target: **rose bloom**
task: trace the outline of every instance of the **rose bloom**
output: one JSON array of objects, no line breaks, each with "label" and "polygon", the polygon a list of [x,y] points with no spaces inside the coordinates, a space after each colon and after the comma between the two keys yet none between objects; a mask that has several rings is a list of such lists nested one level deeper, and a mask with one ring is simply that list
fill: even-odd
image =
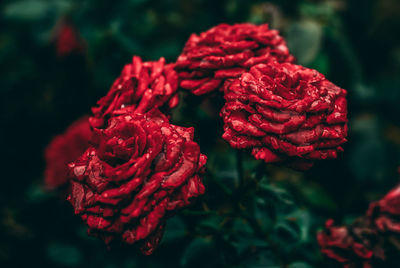
[{"label": "rose bloom", "polygon": [[237,77],[254,65],[260,63],[267,63],[275,61],[282,62],[294,62],[294,57],[289,52],[285,41],[276,30],[270,30],[267,24],[257,26],[249,23],[231,25],[221,24],[210,29],[198,35],[194,34],[191,35],[176,63],[176,69],[179,75],[181,87],[189,90],[196,95],[202,95],[213,91],[221,87],[223,81],[228,78]]},{"label": "rose bloom", "polygon": [[154,108],[159,108],[165,112],[178,105],[179,99],[177,90],[178,84],[178,78],[173,64],[165,64],[165,59],[161,58],[157,61],[143,62],[140,57],[134,56],[131,64],[125,65],[119,77],[114,82],[109,92],[97,102],[97,107],[92,108],[93,115],[90,119],[91,126],[95,128],[104,128],[108,118],[113,111],[128,106],[132,106],[137,113],[144,113]]},{"label": "rose bloom", "polygon": [[375,267],[372,265],[373,261],[374,253],[369,237],[374,235],[373,230],[371,230],[367,227],[355,225],[350,227],[340,226],[341,227],[334,226],[334,221],[331,219],[326,221],[325,228],[324,230],[318,233],[317,237],[318,243],[321,248],[321,253],[325,255],[328,258],[336,261],[342,264],[344,268],[355,268],[357,267],[368,268]]},{"label": "rose bloom", "polygon": [[70,125],[63,134],[56,136],[45,149],[45,156],[46,166],[44,174],[45,180],[45,186],[50,189],[53,189],[61,186],[67,183],[70,178],[68,170],[68,164],[77,159],[89,146],[89,142],[92,135],[88,120],[88,116],[84,116]]},{"label": "rose bloom", "polygon": [[85,43],[74,26],[66,20],[62,20],[56,28],[55,37],[55,42],[56,52],[59,57],[64,57],[73,54],[77,54],[82,53],[85,49]]},{"label": "rose bloom", "polygon": [[314,160],[336,158],[338,153],[343,151],[342,144],[346,141],[347,129],[347,112],[346,91],[330,82],[321,74],[314,70],[288,63],[274,63],[268,65],[260,64],[253,67],[238,78],[227,80],[224,86],[224,97],[226,102],[220,113],[224,122],[224,131],[223,138],[229,142],[232,147],[239,149],[250,148],[255,159],[261,159],[268,163],[284,163],[294,168],[301,169],[307,169],[312,166]]},{"label": "rose bloom", "polygon": [[193,128],[186,128],[173,125],[169,123],[167,117],[157,110],[153,110],[145,114],[135,113],[133,106],[119,110],[115,110],[110,116],[107,129],[95,129],[97,142],[95,146],[88,149],[80,158],[70,165],[73,176],[71,191],[68,198],[75,210],[88,225],[88,233],[101,238],[108,244],[112,241],[121,241],[139,246],[143,253],[147,255],[151,254],[157,246],[162,236],[166,220],[178,210],[189,205],[194,198],[204,193],[202,178],[206,161],[206,156],[201,154],[198,144],[193,141]]},{"label": "rose bloom", "polygon": [[382,199],[378,201],[371,204],[367,213],[370,218],[371,222],[376,226],[379,231],[383,232],[400,233],[400,186],[398,186],[392,190]]}]

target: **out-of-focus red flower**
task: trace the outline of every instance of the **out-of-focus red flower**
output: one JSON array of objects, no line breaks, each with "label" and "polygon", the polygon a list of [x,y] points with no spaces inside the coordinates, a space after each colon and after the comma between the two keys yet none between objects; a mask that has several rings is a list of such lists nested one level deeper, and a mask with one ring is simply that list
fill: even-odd
[{"label": "out-of-focus red flower", "polygon": [[390,191],[385,197],[378,201],[370,204],[369,208],[365,216],[357,219],[351,225],[347,226],[335,227],[332,220],[328,220],[324,230],[318,233],[317,238],[319,244],[321,248],[321,252],[329,258],[343,264],[344,267],[394,267],[388,263],[397,262],[400,238],[399,233],[400,219],[399,221],[400,209],[400,186],[398,186]]},{"label": "out-of-focus red flower", "polygon": [[[334,221],[331,219],[326,222],[324,230],[318,233],[317,238],[322,253],[327,257],[341,263],[346,268],[354,268],[359,267],[368,268],[373,267],[371,263],[374,253],[369,243],[368,239],[363,237],[363,229],[355,234],[352,229],[344,226],[338,227],[334,226]],[[356,231],[359,227],[355,227]],[[368,233],[370,231],[366,229]]]},{"label": "out-of-focus red flower", "polygon": [[336,158],[338,153],[343,150],[341,146],[346,140],[347,130],[347,112],[346,91],[329,82],[323,75],[314,70],[288,63],[258,64],[248,72],[244,73],[239,77],[225,82],[224,89],[226,103],[221,112],[224,123],[224,131],[223,138],[229,142],[232,147],[240,149],[245,148],[251,148],[253,156],[266,162],[278,162],[285,163],[297,169],[306,169],[312,166],[314,160]]},{"label": "out-of-focus red flower", "polygon": [[367,213],[367,216],[370,217],[371,222],[376,226],[379,231],[383,232],[387,232],[400,233],[400,186],[398,186],[392,190],[382,199],[378,201],[371,204]]},{"label": "out-of-focus red flower", "polygon": [[94,116],[90,118],[91,125],[95,128],[104,128],[110,114],[115,110],[130,106],[138,113],[144,113],[154,108],[158,108],[167,110],[177,106],[179,99],[177,90],[178,84],[178,77],[175,71],[173,64],[165,64],[165,59],[161,58],[157,61],[143,62],[139,56],[134,56],[131,64],[127,64],[123,69],[120,76],[116,79],[107,95],[100,99],[97,103],[97,107],[91,108]]},{"label": "out-of-focus red flower", "polygon": [[84,116],[70,125],[63,134],[56,136],[49,144],[46,148],[45,151],[46,168],[44,174],[46,188],[53,189],[66,184],[70,178],[68,170],[68,164],[74,161],[88,149],[90,140],[92,135],[88,120],[88,116]]},{"label": "out-of-focus red flower", "polygon": [[289,52],[285,41],[276,30],[270,30],[267,24],[257,26],[248,23],[234,25],[220,24],[199,35],[192,34],[186,44],[181,55],[177,58],[176,67],[179,75],[181,88],[190,90],[193,94],[200,95],[208,93],[221,87],[223,81],[228,78],[238,77],[253,66],[260,63],[267,63],[275,61],[282,62],[294,62],[294,57]]},{"label": "out-of-focus red flower", "polygon": [[72,54],[76,54],[83,53],[85,49],[85,43],[74,26],[66,21],[68,20],[62,20],[56,28],[55,36],[55,40],[56,52],[59,57],[64,57]]},{"label": "out-of-focus red flower", "polygon": [[153,110],[145,114],[134,113],[133,106],[114,111],[109,120],[107,129],[95,129],[97,142],[95,146],[90,148],[76,161],[70,165],[73,176],[71,191],[68,199],[75,208],[75,213],[80,215],[88,226],[88,233],[103,239],[107,244],[114,240],[138,245],[144,254],[150,255],[157,246],[162,236],[166,218],[173,214],[175,210],[188,206],[194,198],[204,193],[204,188],[201,177],[206,161],[206,156],[201,154],[199,146],[193,140],[193,128],[185,128],[170,124],[165,116],[157,110]]}]

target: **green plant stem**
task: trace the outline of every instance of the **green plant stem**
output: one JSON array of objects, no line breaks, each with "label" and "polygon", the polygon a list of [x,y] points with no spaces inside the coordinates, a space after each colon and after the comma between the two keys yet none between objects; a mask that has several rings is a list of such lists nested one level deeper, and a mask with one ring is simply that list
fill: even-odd
[{"label": "green plant stem", "polygon": [[239,181],[239,190],[244,186],[245,182],[243,166],[243,150],[237,150],[236,153],[236,165]]}]

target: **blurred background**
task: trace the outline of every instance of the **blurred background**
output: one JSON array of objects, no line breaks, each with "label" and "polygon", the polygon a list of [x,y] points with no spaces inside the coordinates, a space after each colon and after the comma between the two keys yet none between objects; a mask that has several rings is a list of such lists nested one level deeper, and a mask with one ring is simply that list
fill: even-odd
[{"label": "blurred background", "polygon": [[[0,5],[0,130],[1,152],[0,211],[0,267],[7,267],[147,267],[288,267],[292,268],[329,267],[318,251],[315,234],[329,217],[344,225],[365,212],[369,202],[380,198],[398,183],[397,170],[400,160],[400,0],[286,0],[264,1],[236,0],[122,0],[118,1],[94,0],[1,0]],[[265,23],[280,31],[299,64],[316,69],[337,85],[348,90],[349,134],[344,153],[337,160],[318,163],[308,172],[297,172],[269,165],[262,169],[266,182],[254,196],[241,197],[243,202],[255,202],[247,220],[226,213],[231,201],[229,192],[236,189],[235,153],[220,139],[214,142],[215,136],[220,137],[221,129],[211,130],[208,126],[215,123],[215,104],[184,95],[174,123],[196,127],[196,137],[205,153],[210,156],[209,168],[215,176],[205,178],[206,196],[193,207],[170,220],[163,240],[158,250],[150,257],[141,256],[136,249],[125,247],[107,249],[101,241],[88,237],[83,224],[60,192],[49,192],[43,186],[44,148],[55,135],[63,132],[68,125],[82,115],[87,114],[98,99],[105,94],[125,64],[130,62],[132,55],[139,55],[145,60],[156,60],[163,55],[169,63],[176,59],[190,34],[204,31],[222,22],[228,23],[249,22],[258,24]],[[269,233],[269,243],[249,229],[254,220]],[[254,170],[254,162],[248,157],[244,170],[249,174]],[[77,41],[72,44],[63,42],[70,35]]]}]

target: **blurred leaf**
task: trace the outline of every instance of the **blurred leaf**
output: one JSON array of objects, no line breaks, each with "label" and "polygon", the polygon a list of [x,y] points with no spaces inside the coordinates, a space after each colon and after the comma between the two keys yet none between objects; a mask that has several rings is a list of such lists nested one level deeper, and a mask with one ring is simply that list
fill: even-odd
[{"label": "blurred leaf", "polygon": [[221,224],[223,223],[224,219],[223,217],[213,214],[215,215],[211,215],[202,220],[198,222],[197,226],[197,230],[201,233],[210,234],[219,232],[221,228]]},{"label": "blurred leaf", "polygon": [[197,237],[188,245],[183,253],[181,261],[181,267],[216,267],[218,264],[218,253],[219,253],[216,249],[214,244],[211,239]]},{"label": "blurred leaf", "polygon": [[322,31],[321,27],[318,23],[307,20],[303,20],[305,21],[296,22],[290,25],[287,31],[287,40],[289,49],[293,55],[297,58],[297,62],[300,64],[306,65],[313,61],[318,53],[320,49],[322,36]]},{"label": "blurred leaf", "polygon": [[315,69],[326,76],[328,76],[330,71],[330,63],[329,58],[327,54],[320,51],[314,59],[314,60],[310,62],[307,66],[310,68]]},{"label": "blurred leaf", "polygon": [[262,180],[259,184],[261,196],[265,196],[265,197],[273,199],[277,201],[282,205],[290,207],[294,204],[292,196],[285,190],[272,185],[268,184],[266,180]]},{"label": "blurred leaf", "polygon": [[352,135],[357,138],[350,152],[349,165],[352,172],[357,179],[371,179],[375,181],[382,181],[388,169],[389,158],[388,160],[387,157],[388,153],[386,144],[383,142],[381,130],[381,124],[376,116],[365,115],[357,117],[352,120]]},{"label": "blurred leaf", "polygon": [[129,0],[128,2],[132,4],[133,6],[137,6],[147,2],[149,0]]},{"label": "blurred leaf", "polygon": [[236,251],[239,256],[251,248],[253,251],[257,248],[266,248],[269,244],[265,239],[257,237],[252,229],[247,222],[242,219],[238,219],[233,222],[231,234],[228,239],[229,241],[234,247]]},{"label": "blurred leaf", "polygon": [[24,1],[19,1],[12,3],[5,7],[4,11],[4,15],[6,18],[24,20],[34,20],[41,19],[45,17],[49,9],[48,1],[26,0],[22,0]]},{"label": "blurred leaf", "polygon": [[66,11],[71,8],[71,1],[63,0],[54,0],[50,1],[42,0],[22,0],[11,3],[4,8],[4,17],[14,20],[31,21],[43,19],[52,14],[60,14]]},{"label": "blurred leaf", "polygon": [[168,60],[174,60],[181,51],[182,47],[181,48],[182,44],[180,42],[176,41],[167,41],[153,48],[150,53],[152,55],[152,59],[156,60],[157,59],[161,57],[163,57],[167,59]]},{"label": "blurred leaf", "polygon": [[357,93],[357,97],[363,100],[370,100],[376,98],[376,91],[372,86],[364,84],[365,83],[356,83],[353,87],[353,91],[356,95]]},{"label": "blurred leaf", "polygon": [[312,266],[304,262],[295,262],[291,264],[290,263],[289,268],[312,268]]},{"label": "blurred leaf", "polygon": [[319,184],[312,183],[302,182],[297,189],[301,196],[302,201],[303,200],[312,207],[320,209],[333,210],[337,207],[335,202],[332,198],[325,190],[325,189],[318,185]]},{"label": "blurred leaf", "polygon": [[240,267],[247,268],[280,268],[281,266],[276,258],[277,257],[273,255],[273,253],[267,250],[262,250],[253,255],[249,257],[242,263]]},{"label": "blurred leaf", "polygon": [[182,220],[178,217],[174,217],[170,219],[169,219],[166,225],[165,231],[161,243],[169,243],[174,242],[174,241],[184,237],[186,229],[185,225]]},{"label": "blurred leaf", "polygon": [[79,264],[82,260],[82,255],[78,248],[74,247],[74,246],[61,243],[57,242],[48,245],[47,250],[47,255],[50,260],[58,264],[64,265],[67,266],[75,266]]},{"label": "blurred leaf", "polygon": [[128,259],[126,260],[125,261],[123,267],[124,268],[133,268],[138,267],[138,265],[137,260],[133,259]]},{"label": "blurred leaf", "polygon": [[42,185],[38,183],[32,183],[30,187],[27,190],[27,194],[28,200],[30,200],[32,202],[41,202],[55,196],[55,193],[50,191],[46,191],[43,189],[43,185]]},{"label": "blurred leaf", "polygon": [[303,17],[307,18],[311,18],[317,20],[322,20],[326,21],[331,19],[335,15],[334,11],[333,6],[329,1],[320,1],[322,2],[313,3],[305,2],[300,5],[300,12]]}]

